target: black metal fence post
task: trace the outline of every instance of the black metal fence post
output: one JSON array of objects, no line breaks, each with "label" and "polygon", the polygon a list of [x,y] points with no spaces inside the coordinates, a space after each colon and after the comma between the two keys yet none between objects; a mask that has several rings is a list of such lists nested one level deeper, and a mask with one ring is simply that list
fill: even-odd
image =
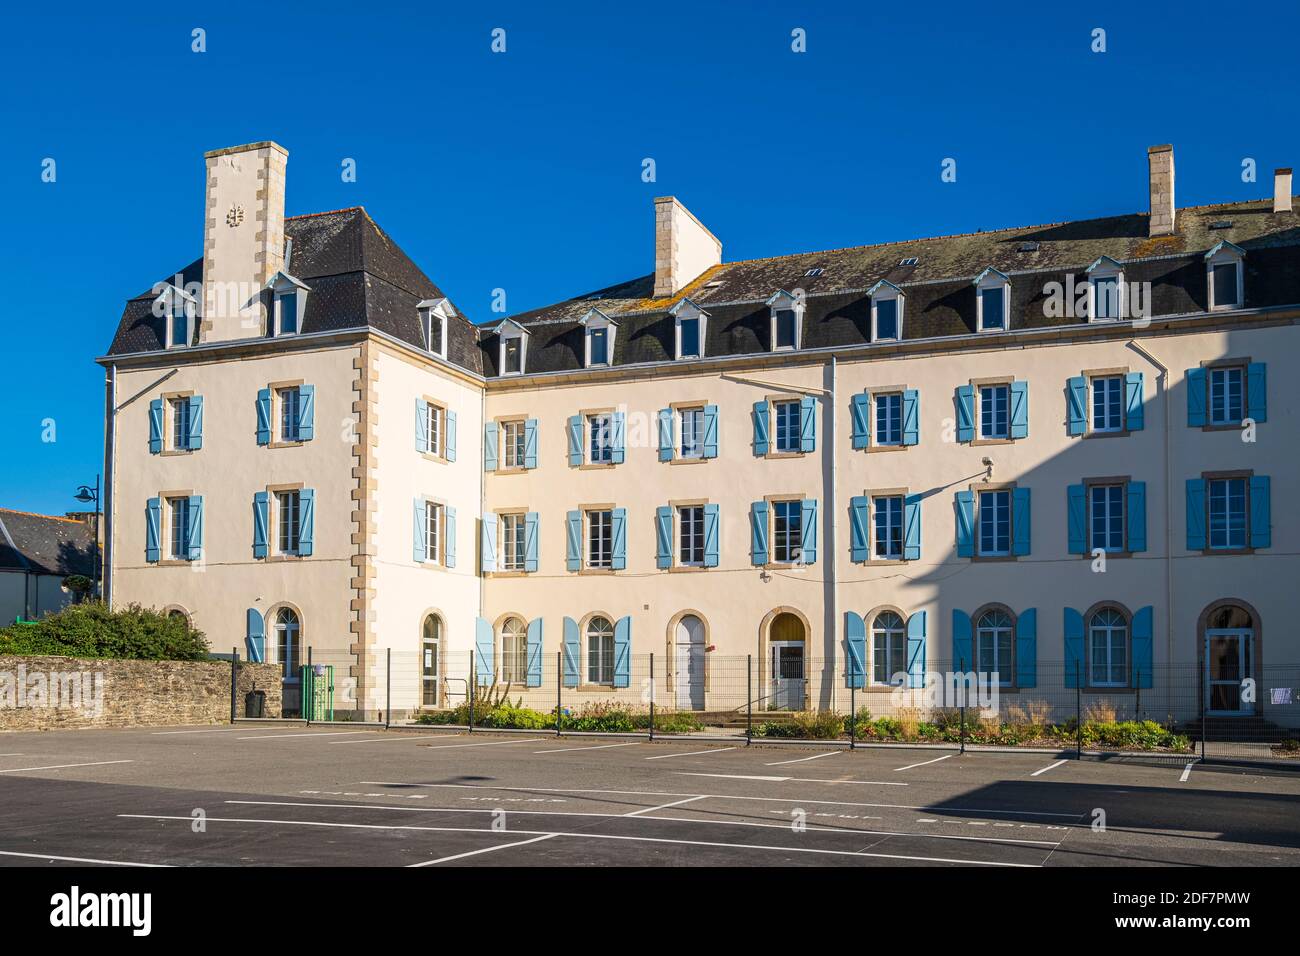
[{"label": "black metal fence post", "polygon": [[1081,697],[1082,679],[1080,662],[1076,658],[1075,663],[1076,711],[1076,759],[1081,759],[1082,751],[1082,739],[1083,733],[1082,728]]},{"label": "black metal fence post", "polygon": [[649,677],[650,681],[649,686],[650,696],[649,709],[650,713],[649,730],[649,740],[653,742],[655,727],[655,686],[654,655],[652,651],[649,658]]},{"label": "black metal fence post", "polygon": [[[1198,694],[1200,705],[1201,743],[1201,752],[1200,759],[1203,763],[1206,758],[1207,723],[1206,706],[1206,702],[1208,693],[1208,677],[1204,678],[1198,678]],[[1199,684],[1201,680],[1207,681],[1204,685]]]},{"label": "black metal fence post", "polygon": [[850,677],[850,713],[849,720],[850,742],[850,750],[854,750],[856,746],[856,727],[857,719],[856,696],[857,670],[856,661],[850,653],[849,657]]},{"label": "black metal fence post", "polygon": [[232,724],[236,721],[237,715],[237,685],[239,660],[238,647],[232,647],[232,658],[230,692],[230,721]]},{"label": "black metal fence post", "polygon": [[1140,667],[1135,669],[1135,711],[1134,718],[1137,722],[1142,720],[1141,711],[1141,686]]},{"label": "black metal fence post", "polygon": [[384,725],[387,730],[391,725],[392,698],[391,697],[391,679],[392,675],[391,668],[391,654],[392,650],[390,646],[386,652],[386,704]]},{"label": "black metal fence post", "polygon": [[[308,685],[308,679],[300,665],[299,670],[300,679],[299,680],[300,698],[299,713],[307,719],[305,721],[307,726],[311,726],[311,712],[305,705],[305,696]],[[313,666],[313,657],[312,648],[309,644],[307,648],[307,660],[306,671],[309,673],[314,673]]]},{"label": "black metal fence post", "polygon": [[557,738],[562,735],[562,698],[563,676],[563,650],[557,653],[557,676],[556,687],[557,693],[556,718],[555,729]]},{"label": "black metal fence post", "polygon": [[961,687],[960,702],[959,701],[960,715],[960,753],[964,754],[966,745],[966,700],[969,687],[965,679],[964,659],[960,659],[959,664],[958,680]]},{"label": "black metal fence post", "polygon": [[469,706],[468,717],[468,730],[471,734],[474,730],[475,714],[475,700],[476,696],[477,680],[475,668],[475,653],[472,649],[469,654],[469,687],[468,702]]},{"label": "black metal fence post", "polygon": [[747,701],[746,708],[747,712],[746,717],[746,745],[749,746],[752,741],[752,705],[753,701],[752,686],[752,654],[747,655]]}]

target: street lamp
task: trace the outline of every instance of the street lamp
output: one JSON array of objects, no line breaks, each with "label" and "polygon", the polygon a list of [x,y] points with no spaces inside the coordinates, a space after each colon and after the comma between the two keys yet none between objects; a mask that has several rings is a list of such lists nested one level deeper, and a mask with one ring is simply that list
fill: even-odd
[{"label": "street lamp", "polygon": [[97,596],[102,597],[101,588],[100,546],[99,541],[101,511],[100,506],[100,480],[101,476],[97,474],[94,486],[81,485],[74,496],[79,502],[86,503],[93,501],[96,505],[95,512],[94,539],[94,569],[95,591]]}]

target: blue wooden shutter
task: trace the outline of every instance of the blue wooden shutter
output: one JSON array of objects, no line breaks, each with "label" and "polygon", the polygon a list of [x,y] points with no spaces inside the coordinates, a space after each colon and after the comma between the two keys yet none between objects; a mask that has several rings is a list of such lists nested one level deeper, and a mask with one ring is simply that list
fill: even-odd
[{"label": "blue wooden shutter", "polygon": [[1019,556],[1031,554],[1031,496],[1029,488],[1016,488],[1013,492],[1013,508],[1012,521],[1013,543],[1013,554]]},{"label": "blue wooden shutter", "polygon": [[853,496],[850,500],[850,533],[851,561],[856,562],[866,562],[869,558],[869,498],[865,496]]},{"label": "blue wooden shutter", "polygon": [[1013,381],[1010,386],[1010,438],[1015,439],[1027,438],[1028,434],[1028,391],[1029,383],[1025,381]]},{"label": "blue wooden shutter", "polygon": [[1249,533],[1250,547],[1256,549],[1271,547],[1271,526],[1270,477],[1255,475],[1249,479]]},{"label": "blue wooden shutter", "polygon": [[1126,491],[1127,550],[1131,552],[1145,552],[1147,548],[1145,481],[1129,481]]},{"label": "blue wooden shutter", "polygon": [[719,542],[720,532],[720,510],[718,504],[705,504],[704,509],[704,566],[708,568],[718,567],[720,559],[720,546]]},{"label": "blue wooden shutter", "polygon": [[477,617],[476,622],[475,651],[475,675],[479,684],[492,684],[495,673],[495,644],[494,633],[492,625],[482,617]]},{"label": "blue wooden shutter", "polygon": [[[495,422],[487,422],[484,427],[484,471],[494,471],[498,468],[499,446],[499,425]],[[417,412],[417,450],[420,445],[420,434],[419,417]]]},{"label": "blue wooden shutter", "polygon": [[624,570],[626,566],[626,508],[614,508],[611,513],[612,560],[611,565],[613,570]]},{"label": "blue wooden shutter", "polygon": [[416,497],[413,504],[413,557],[416,563],[423,563],[428,559],[427,548],[427,504],[425,499]]},{"label": "blue wooden shutter", "polygon": [[630,638],[631,620],[630,616],[624,616],[615,623],[614,640],[614,663],[613,686],[617,688],[627,688],[630,684]]},{"label": "blue wooden shutter", "polygon": [[1064,656],[1064,686],[1069,687],[1082,687],[1087,685],[1084,676],[1087,663],[1084,630],[1084,623],[1082,615],[1076,608],[1064,607],[1063,612]]},{"label": "blue wooden shutter", "polygon": [[858,450],[867,448],[870,444],[871,399],[868,393],[858,393],[851,396],[852,449]]},{"label": "blue wooden shutter", "polygon": [[816,443],[816,398],[805,396],[800,401],[800,451],[806,453],[815,451]]},{"label": "blue wooden shutter", "polygon": [[902,394],[902,444],[906,446],[917,445],[919,441],[919,391],[914,389],[905,389]]},{"label": "blue wooden shutter", "polygon": [[973,670],[977,667],[977,663],[974,659],[973,652],[972,624],[970,616],[965,611],[958,609],[953,609],[952,616],[952,657],[951,666],[954,671],[963,672]]},{"label": "blue wooden shutter", "polygon": [[1084,554],[1088,553],[1087,542],[1087,494],[1086,487],[1080,483],[1067,487],[1067,516],[1068,552],[1072,554]]},{"label": "blue wooden shutter", "polygon": [[955,495],[956,529],[956,545],[958,557],[973,557],[974,551],[974,536],[973,532],[974,518],[974,496],[972,491],[959,491]]},{"label": "blue wooden shutter", "polygon": [[800,558],[802,564],[814,564],[817,559],[817,553],[818,531],[817,527],[818,505],[817,499],[804,499],[801,503],[801,525]]},{"label": "blue wooden shutter", "polygon": [[670,408],[659,410],[658,418],[659,461],[671,461],[674,456],[674,411]]},{"label": "blue wooden shutter", "polygon": [[542,681],[543,619],[539,617],[529,622],[527,627],[526,662],[526,687],[541,687]]},{"label": "blue wooden shutter", "polygon": [[481,520],[481,572],[487,573],[496,571],[497,529],[497,516],[493,514],[484,514]]},{"label": "blue wooden shutter", "polygon": [[751,504],[751,564],[760,566],[768,564],[768,503],[764,501],[756,501]]},{"label": "blue wooden shutter", "polygon": [[260,446],[269,444],[271,439],[271,395],[269,387],[258,390],[256,401],[256,427],[257,442]]},{"label": "blue wooden shutter", "polygon": [[956,390],[954,398],[957,418],[957,442],[962,443],[972,442],[974,438],[974,387],[970,385],[961,385]]},{"label": "blue wooden shutter", "polygon": [[564,630],[563,645],[563,683],[565,687],[573,688],[578,686],[580,674],[581,646],[578,624],[574,619],[565,616],[563,626]]},{"label": "blue wooden shutter", "polygon": [[719,437],[718,410],[717,405],[705,405],[704,410],[704,426],[703,457],[707,459],[717,458],[718,454]]},{"label": "blue wooden shutter", "polygon": [[314,489],[305,488],[299,492],[299,545],[297,553],[300,556],[310,556],[313,551],[314,527]]},{"label": "blue wooden shutter", "polygon": [[566,512],[566,567],[568,571],[578,571],[581,567],[581,559],[582,515],[580,511],[575,510]]},{"label": "blue wooden shutter", "polygon": [[429,442],[428,419],[428,402],[421,398],[416,398],[415,427],[415,448],[417,452],[426,453],[430,451]]},{"label": "blue wooden shutter", "polygon": [[1207,386],[1205,369],[1201,368],[1187,369],[1185,374],[1187,391],[1187,408],[1188,426],[1193,427],[1201,427],[1206,424],[1207,408]]},{"label": "blue wooden shutter", "polygon": [[449,506],[444,506],[444,527],[443,531],[444,545],[444,563],[447,568],[456,568],[457,552],[456,542],[457,534],[457,513],[456,508]]},{"label": "blue wooden shutter", "polygon": [[199,395],[189,397],[189,429],[186,438],[186,447],[191,450],[198,450],[202,448],[203,442],[203,396]]},{"label": "blue wooden shutter", "polygon": [[922,610],[913,613],[907,623],[907,643],[908,687],[925,687],[926,650],[926,618],[927,612]]},{"label": "blue wooden shutter", "polygon": [[1067,409],[1068,419],[1067,434],[1071,436],[1079,436],[1085,434],[1087,430],[1087,379],[1083,376],[1074,376],[1067,379]]},{"label": "blue wooden shutter", "polygon": [[1036,688],[1036,665],[1037,661],[1036,646],[1037,629],[1036,625],[1037,617],[1036,609],[1032,608],[1021,612],[1016,621],[1015,628],[1015,683],[1018,688]]},{"label": "blue wooden shutter", "polygon": [[457,413],[447,409],[445,416],[444,457],[449,462],[455,462],[457,458]]},{"label": "blue wooden shutter", "polygon": [[262,663],[265,659],[265,639],[264,620],[260,611],[256,608],[247,608],[246,613],[246,651],[248,662],[253,663]]},{"label": "blue wooden shutter", "polygon": [[1144,430],[1144,395],[1143,372],[1130,372],[1125,375],[1125,425],[1128,431]]},{"label": "blue wooden shutter", "polygon": [[904,560],[919,560],[921,556],[921,494],[907,495],[904,500],[904,549],[903,554]]},{"label": "blue wooden shutter", "polygon": [[770,445],[770,404],[766,399],[754,403],[752,410],[753,432],[753,452],[756,457],[767,456]]},{"label": "blue wooden shutter", "polygon": [[[625,413],[621,411],[615,411],[612,416],[611,437],[611,461],[617,465],[625,462]],[[715,434],[715,448],[714,453],[716,456],[716,431]]]},{"label": "blue wooden shutter", "polygon": [[845,626],[846,666],[845,672],[846,687],[862,689],[865,682],[866,633],[864,618],[854,611],[846,611],[844,616]]},{"label": "blue wooden shutter", "polygon": [[525,572],[537,572],[539,564],[539,514],[535,512],[528,512],[525,516],[525,555],[524,568]]},{"label": "blue wooden shutter", "polygon": [[268,551],[269,497],[267,492],[255,492],[253,503],[253,552],[254,558],[266,558]]},{"label": "blue wooden shutter", "polygon": [[186,552],[189,560],[198,560],[202,558],[203,536],[203,496],[193,495],[188,500],[186,539]]},{"label": "blue wooden shutter", "polygon": [[161,551],[160,545],[161,535],[161,499],[156,497],[148,499],[146,509],[146,562],[153,563],[160,561]]},{"label": "blue wooden shutter", "polygon": [[314,395],[315,389],[314,385],[301,385],[299,389],[299,400],[297,430],[297,441],[311,441],[314,437]]},{"label": "blue wooden shutter", "polygon": [[1247,370],[1247,389],[1246,416],[1252,419],[1257,423],[1267,422],[1267,401],[1266,364],[1261,362],[1249,363]]},{"label": "blue wooden shutter", "polygon": [[538,419],[527,419],[524,424],[524,468],[532,469],[537,467],[538,442]]},{"label": "blue wooden shutter", "polygon": [[1135,612],[1132,621],[1132,685],[1138,688],[1150,688],[1154,686],[1153,675],[1153,606],[1144,606]]},{"label": "blue wooden shutter", "polygon": [[568,462],[571,467],[580,467],[583,463],[583,420],[581,415],[569,416],[567,423],[568,449]]},{"label": "blue wooden shutter", "polygon": [[656,566],[660,569],[665,569],[671,567],[672,561],[672,544],[673,510],[671,506],[661,506],[656,509]]},{"label": "blue wooden shutter", "polygon": [[1185,484],[1186,492],[1186,548],[1190,551],[1200,551],[1205,549],[1207,545],[1205,521],[1206,521],[1206,481],[1202,479],[1187,479]]},{"label": "blue wooden shutter", "polygon": [[151,454],[159,454],[163,449],[163,403],[161,399],[154,399],[149,402],[149,449]]}]

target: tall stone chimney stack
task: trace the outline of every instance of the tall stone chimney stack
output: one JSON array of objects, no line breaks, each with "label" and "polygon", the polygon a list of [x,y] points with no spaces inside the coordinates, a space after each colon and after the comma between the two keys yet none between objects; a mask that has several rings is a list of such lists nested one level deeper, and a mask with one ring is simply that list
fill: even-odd
[{"label": "tall stone chimney stack", "polygon": [[1273,212],[1292,212],[1292,168],[1280,168],[1275,170]]},{"label": "tall stone chimney stack", "polygon": [[673,296],[705,271],[721,262],[722,244],[710,231],[673,196],[655,198],[655,266],[654,297]]},{"label": "tall stone chimney stack", "polygon": [[266,333],[266,282],[283,267],[285,191],[287,151],[276,143],[267,141],[206,152],[206,177],[203,276],[203,314],[199,329],[199,342],[215,342],[254,337]]},{"label": "tall stone chimney stack", "polygon": [[1169,145],[1151,146],[1148,151],[1150,203],[1149,233],[1151,237],[1175,234],[1175,181],[1173,147]]}]

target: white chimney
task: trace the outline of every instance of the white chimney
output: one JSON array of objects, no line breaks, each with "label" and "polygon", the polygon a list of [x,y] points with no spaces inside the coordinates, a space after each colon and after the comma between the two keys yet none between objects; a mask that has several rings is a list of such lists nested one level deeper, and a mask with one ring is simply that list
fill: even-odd
[{"label": "white chimney", "polygon": [[1280,168],[1275,170],[1273,212],[1292,212],[1292,168]]},{"label": "white chimney", "polygon": [[673,196],[655,198],[655,268],[654,297],[674,295],[707,270],[721,263],[722,246],[720,241]]},{"label": "white chimney", "polygon": [[1175,180],[1173,150],[1172,145],[1158,145],[1148,148],[1150,205],[1149,232],[1150,237],[1173,235],[1175,231]]},{"label": "white chimney", "polygon": [[269,141],[206,152],[206,181],[203,274],[203,314],[198,333],[200,342],[226,341],[262,335],[265,330],[265,287],[270,277],[283,268],[285,248],[284,231],[286,149]]}]

